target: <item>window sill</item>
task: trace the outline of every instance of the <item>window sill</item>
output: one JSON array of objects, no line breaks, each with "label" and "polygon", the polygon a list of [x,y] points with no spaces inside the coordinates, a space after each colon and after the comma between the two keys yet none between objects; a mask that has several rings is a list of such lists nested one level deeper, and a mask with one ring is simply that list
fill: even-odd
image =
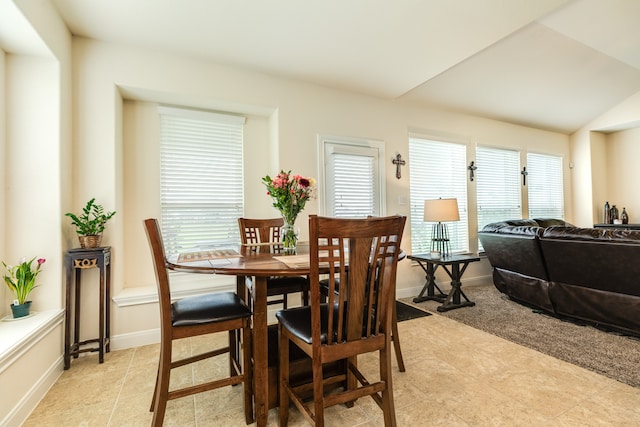
[{"label": "window sill", "polygon": [[16,320],[4,318],[0,323],[0,372],[4,371],[10,365],[26,351],[38,342],[54,328],[63,323],[64,317],[64,309],[53,309],[33,313],[35,314],[23,319]]}]

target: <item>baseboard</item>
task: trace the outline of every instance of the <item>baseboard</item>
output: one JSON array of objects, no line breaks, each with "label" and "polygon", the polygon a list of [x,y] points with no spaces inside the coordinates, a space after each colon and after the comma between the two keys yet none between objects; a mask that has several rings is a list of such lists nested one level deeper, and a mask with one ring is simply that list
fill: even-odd
[{"label": "baseboard", "polygon": [[62,355],[60,356],[20,400],[3,419],[0,420],[0,426],[18,426],[22,425],[62,374],[64,366],[64,359]]},{"label": "baseboard", "polygon": [[116,335],[110,338],[110,350],[119,350],[153,344],[160,343],[160,328],[145,330],[132,333]]}]

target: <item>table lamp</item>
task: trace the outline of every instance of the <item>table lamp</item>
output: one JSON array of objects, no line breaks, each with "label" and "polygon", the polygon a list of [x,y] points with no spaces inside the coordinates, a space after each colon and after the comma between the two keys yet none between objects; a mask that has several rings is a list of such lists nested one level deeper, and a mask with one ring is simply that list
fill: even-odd
[{"label": "table lamp", "polygon": [[445,199],[439,198],[440,199],[425,200],[424,205],[424,222],[435,222],[432,227],[432,233],[431,252],[437,251],[445,257],[450,255],[450,247],[447,226],[443,222],[460,221],[459,212],[456,198],[449,198]]}]

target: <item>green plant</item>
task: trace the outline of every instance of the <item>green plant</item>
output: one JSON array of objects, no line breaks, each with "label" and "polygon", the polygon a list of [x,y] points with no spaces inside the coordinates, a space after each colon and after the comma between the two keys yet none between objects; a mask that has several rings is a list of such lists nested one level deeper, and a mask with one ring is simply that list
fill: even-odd
[{"label": "green plant", "polygon": [[102,233],[108,220],[114,216],[116,211],[104,213],[104,208],[100,205],[95,203],[95,198],[88,201],[81,215],[77,215],[73,213],[64,214],[72,219],[72,224],[76,226],[76,230],[77,234],[83,236],[98,235]]},{"label": "green plant", "polygon": [[36,278],[40,271],[42,265],[46,260],[43,258],[38,258],[36,267],[33,270],[32,265],[36,258],[36,256],[29,261],[26,261],[26,258],[22,258],[17,266],[9,266],[3,261],[2,263],[8,274],[3,275],[5,282],[9,288],[14,293],[19,304],[24,304],[26,301],[31,291],[36,287],[35,282]]}]

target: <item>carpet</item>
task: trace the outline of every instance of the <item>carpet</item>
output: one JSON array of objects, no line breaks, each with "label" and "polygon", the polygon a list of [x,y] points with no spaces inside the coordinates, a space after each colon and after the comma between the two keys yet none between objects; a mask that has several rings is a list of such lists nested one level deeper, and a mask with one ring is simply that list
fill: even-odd
[{"label": "carpet", "polygon": [[397,321],[400,322],[416,318],[423,317],[431,315],[432,314],[424,310],[413,307],[400,301],[396,301],[396,305]]},{"label": "carpet", "polygon": [[[640,339],[613,332],[607,332],[591,326],[546,314],[534,308],[511,301],[507,296],[501,293],[492,285],[467,287],[463,290],[470,300],[476,302],[476,306],[457,309],[442,313],[436,311],[439,302],[427,301],[415,305],[524,346],[587,369],[629,385],[640,388]],[[409,302],[413,298],[403,298]]]}]

